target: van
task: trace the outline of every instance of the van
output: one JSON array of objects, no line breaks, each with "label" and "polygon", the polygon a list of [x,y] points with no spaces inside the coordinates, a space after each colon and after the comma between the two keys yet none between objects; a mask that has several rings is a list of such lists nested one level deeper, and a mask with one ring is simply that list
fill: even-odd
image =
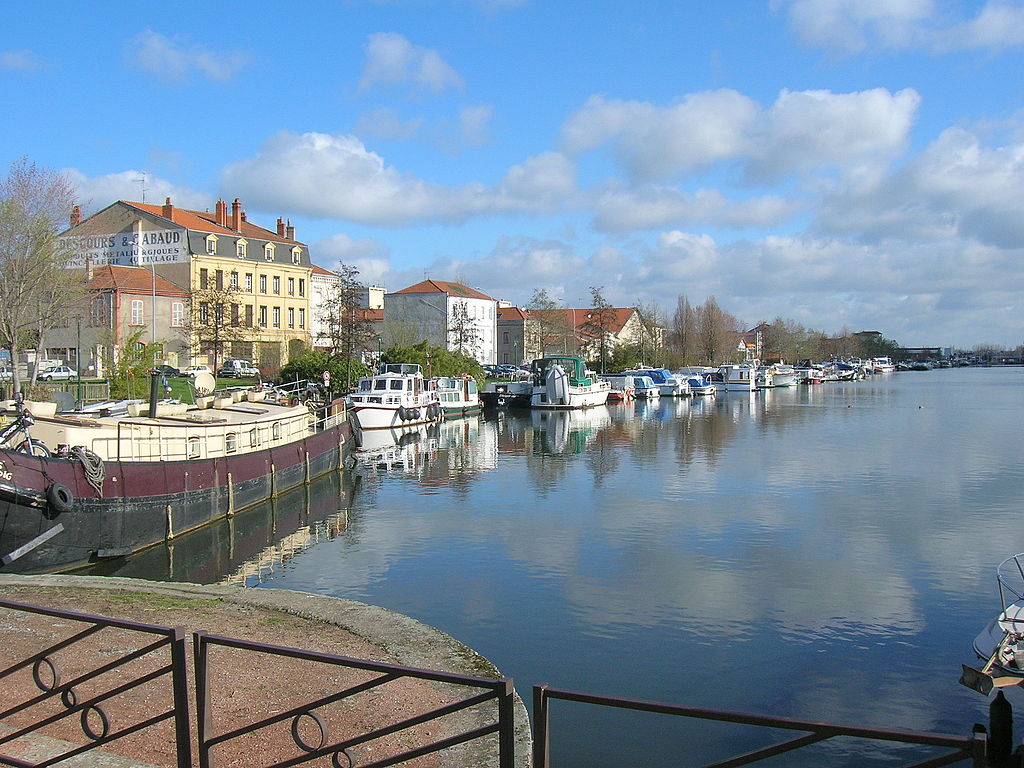
[{"label": "van", "polygon": [[259,371],[249,360],[241,359],[227,359],[217,372],[217,376],[231,378],[257,378],[259,375]]}]

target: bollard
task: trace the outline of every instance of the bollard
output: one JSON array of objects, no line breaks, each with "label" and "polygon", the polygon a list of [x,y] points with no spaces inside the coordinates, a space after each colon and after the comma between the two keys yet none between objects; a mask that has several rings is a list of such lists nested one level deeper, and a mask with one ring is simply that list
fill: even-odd
[{"label": "bollard", "polygon": [[1003,768],[1008,765],[1012,751],[1013,736],[1012,731],[1012,707],[1000,689],[990,705],[990,721],[989,726],[990,764],[996,768]]}]

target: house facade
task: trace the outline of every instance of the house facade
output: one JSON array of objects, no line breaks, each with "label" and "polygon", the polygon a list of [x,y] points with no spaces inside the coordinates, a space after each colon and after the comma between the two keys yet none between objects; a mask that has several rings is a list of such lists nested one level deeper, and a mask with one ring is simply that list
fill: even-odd
[{"label": "house facade", "polygon": [[497,301],[489,296],[457,282],[433,280],[426,280],[404,289],[384,295],[383,347],[395,345],[407,346],[426,340],[430,345],[443,347],[451,351],[461,350],[483,364],[495,363],[497,353]]},{"label": "house facade", "polygon": [[[218,199],[213,212],[176,208],[168,197],[162,205],[119,201],[83,220],[78,205],[72,210],[71,227],[60,235],[75,256],[69,265],[82,269],[115,266],[143,267],[154,275],[187,289],[189,297],[184,350],[175,354],[172,317],[155,319],[156,327],[167,327],[168,335],[157,338],[163,357],[174,365],[216,364],[221,357],[241,357],[254,360],[267,369],[285,364],[297,342],[309,344],[311,316],[309,302],[311,266],[307,245],[295,239],[294,228],[279,217],[275,231],[250,223],[237,197],[230,206]],[[223,340],[211,340],[209,328],[225,330]]]}]

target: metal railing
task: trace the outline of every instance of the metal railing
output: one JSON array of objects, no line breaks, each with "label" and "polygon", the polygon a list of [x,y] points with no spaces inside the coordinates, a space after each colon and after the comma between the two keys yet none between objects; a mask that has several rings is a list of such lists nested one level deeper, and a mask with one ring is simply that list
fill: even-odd
[{"label": "metal railing", "polygon": [[[380,663],[310,651],[251,642],[197,632],[194,642],[200,768],[213,768],[215,749],[233,746],[247,755],[247,764],[253,767],[282,768],[328,757],[335,768],[382,768],[482,740],[488,755],[496,746],[500,768],[513,767],[514,735],[513,711],[514,691],[511,679],[487,679]],[[307,678],[305,688],[317,687],[322,695],[297,706],[286,700],[274,714],[263,715],[267,705],[253,708],[251,722],[215,734],[218,703],[213,700],[211,680],[217,668],[211,662],[212,649],[233,649],[243,653],[225,654],[221,674],[237,668],[253,669],[266,656],[318,665]],[[368,708],[376,717],[353,730],[351,709],[345,709],[355,696],[377,697],[374,701],[386,701],[385,685],[413,680],[442,685],[444,693],[437,705],[410,715],[401,708],[378,706]],[[258,732],[278,728],[278,749],[256,749],[247,744],[266,744],[270,739],[260,740]],[[481,765],[483,760],[459,759],[459,765]],[[421,697],[403,698],[405,704],[425,704]],[[283,752],[289,736],[295,748],[288,755]],[[342,737],[331,737],[330,727],[346,732]],[[467,688],[472,690],[464,699],[453,694]],[[237,720],[239,702],[230,702]],[[456,722],[449,717],[461,712],[466,714]]]},{"label": "metal railing", "polygon": [[802,732],[806,735],[727,759],[706,764],[702,768],[732,768],[751,764],[837,737],[848,737],[937,747],[952,751],[913,764],[913,768],[934,768],[968,760],[977,768],[985,767],[988,740],[984,730],[977,730],[967,737],[940,734],[878,729],[701,708],[678,706],[666,703],[591,694],[556,688],[543,684],[534,687],[533,768],[550,768],[550,703],[552,699],[644,712]]},{"label": "metal railing", "polygon": [[[173,721],[176,765],[180,768],[192,766],[186,664],[185,632],[181,629],[144,624],[0,600],[0,610],[29,613],[56,618],[50,643],[0,671],[0,690],[4,691],[0,720],[7,726],[0,736],[0,763],[16,766],[42,768],[102,747],[168,720]],[[51,734],[61,735],[62,752],[38,762],[32,762],[4,753],[12,746]],[[76,734],[81,745],[67,738]],[[77,716],[77,727],[69,720]]]}]

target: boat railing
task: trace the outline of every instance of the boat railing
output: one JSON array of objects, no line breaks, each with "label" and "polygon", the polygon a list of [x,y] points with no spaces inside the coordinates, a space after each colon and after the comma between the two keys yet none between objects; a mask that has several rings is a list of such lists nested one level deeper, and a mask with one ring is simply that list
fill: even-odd
[{"label": "boat railing", "polygon": [[1024,553],[1019,553],[1003,560],[997,567],[997,580],[1001,606],[1004,611],[1017,601],[1024,600]]}]

